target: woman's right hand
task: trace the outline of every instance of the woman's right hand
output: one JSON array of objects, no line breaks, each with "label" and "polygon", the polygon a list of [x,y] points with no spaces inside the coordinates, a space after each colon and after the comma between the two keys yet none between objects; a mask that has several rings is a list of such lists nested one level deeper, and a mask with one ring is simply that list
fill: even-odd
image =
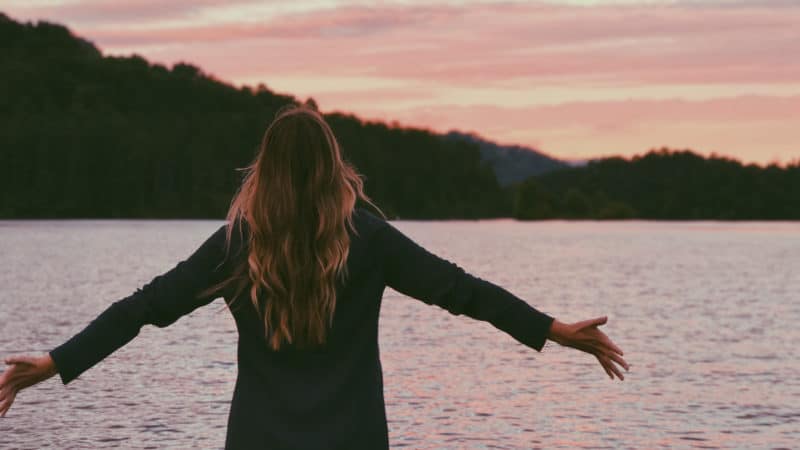
[{"label": "woman's right hand", "polygon": [[47,379],[58,373],[53,360],[49,353],[41,356],[13,356],[5,359],[5,363],[9,366],[0,376],[0,417],[4,417],[6,413],[13,403],[18,392],[23,389],[31,386]]},{"label": "woman's right hand", "polygon": [[594,355],[612,380],[615,374],[620,380],[624,380],[624,376],[615,363],[628,371],[630,366],[622,357],[624,352],[608,338],[608,336],[597,327],[607,322],[607,317],[603,316],[569,324],[554,320],[551,326],[548,338],[564,346],[571,347]]}]

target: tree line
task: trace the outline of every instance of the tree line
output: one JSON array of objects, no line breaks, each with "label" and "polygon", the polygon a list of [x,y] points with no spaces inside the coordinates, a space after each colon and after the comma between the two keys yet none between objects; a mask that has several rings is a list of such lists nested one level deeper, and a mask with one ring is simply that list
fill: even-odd
[{"label": "tree line", "polygon": [[556,218],[622,219],[631,218],[670,220],[795,220],[800,219],[800,159],[783,167],[773,164],[764,167],[754,164],[745,165],[736,160],[715,155],[704,157],[689,150],[675,150],[660,148],[628,159],[613,157],[591,161],[584,167],[559,170],[528,179],[516,185],[515,216],[519,218],[537,219]]},{"label": "tree line", "polygon": [[[302,101],[292,96],[276,93],[264,85],[236,87],[219,80],[191,64],[181,63],[169,67],[151,63],[139,56],[104,56],[92,43],[73,34],[64,26],[47,22],[19,23],[0,13],[0,218],[222,218],[242,177],[240,169],[251,162],[265,129],[281,106]],[[344,156],[363,174],[366,191],[389,216],[411,219],[463,219],[514,217],[521,219],[566,218],[800,218],[798,164],[786,168],[746,166],[732,160],[700,157],[690,152],[654,151],[632,160],[606,158],[579,168],[567,168],[529,178],[508,186],[501,186],[490,164],[481,160],[479,145],[422,129],[362,120],[351,114],[335,112],[325,114],[340,142]]]}]

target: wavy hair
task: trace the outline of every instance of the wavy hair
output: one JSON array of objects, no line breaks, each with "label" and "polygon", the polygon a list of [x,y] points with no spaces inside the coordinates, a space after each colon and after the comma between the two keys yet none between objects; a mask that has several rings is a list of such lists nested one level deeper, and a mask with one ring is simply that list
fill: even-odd
[{"label": "wavy hair", "polygon": [[349,162],[343,159],[332,129],[312,104],[290,104],[279,110],[274,120],[267,128],[253,162],[243,169],[245,173],[242,184],[232,200],[227,216],[226,256],[231,248],[233,223],[247,228],[247,255],[234,268],[230,277],[202,292],[201,296],[221,289],[234,281],[238,281],[232,304],[248,286],[250,302],[263,320],[266,341],[271,349],[278,350],[286,342],[302,348],[325,343],[328,328],[332,323],[336,306],[336,282],[348,278],[346,263],[351,240],[346,227],[355,231],[353,212],[359,197],[385,216],[365,193],[361,176]]}]

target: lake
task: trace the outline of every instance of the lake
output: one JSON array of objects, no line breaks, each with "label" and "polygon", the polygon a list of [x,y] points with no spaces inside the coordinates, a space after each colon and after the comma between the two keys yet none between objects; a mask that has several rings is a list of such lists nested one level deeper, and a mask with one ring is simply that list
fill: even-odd
[{"label": "lake", "polygon": [[[601,328],[621,346],[631,367],[624,381],[611,381],[593,357],[549,342],[540,354],[488,324],[449,313],[386,288],[381,314],[380,343],[391,448],[435,449],[490,448],[791,448],[800,440],[800,222],[577,222],[561,221],[527,222],[501,219],[474,221],[394,221],[395,226],[429,250],[504,288],[564,322],[609,315],[609,323]],[[57,376],[21,393],[5,418],[0,420],[0,448],[221,448],[236,375],[236,327],[221,298],[164,329],[146,325],[136,339],[64,387]],[[193,252],[222,221],[72,220],[68,221],[0,221],[0,355],[46,352],[78,332],[112,302],[124,297]]]}]

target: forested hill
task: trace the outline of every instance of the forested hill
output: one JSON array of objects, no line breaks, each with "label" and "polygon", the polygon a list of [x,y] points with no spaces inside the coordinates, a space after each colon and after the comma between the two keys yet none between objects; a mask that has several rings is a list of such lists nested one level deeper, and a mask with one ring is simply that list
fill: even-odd
[{"label": "forested hill", "polygon": [[530,178],[516,185],[516,200],[514,211],[516,217],[530,219],[563,218],[606,218],[752,220],[800,220],[800,159],[784,167],[773,165],[764,167],[753,164],[744,165],[738,161],[720,156],[703,157],[689,150],[673,150],[662,148],[628,159],[613,157],[591,161],[584,167],[561,170]]},{"label": "forested hill", "polygon": [[[104,56],[92,43],[72,35],[66,27],[49,23],[20,23],[0,14],[0,218],[223,218],[242,175],[237,169],[250,164],[264,131],[279,107],[299,99],[270,91],[265,85],[238,88],[215,79],[191,64],[178,64],[168,68],[137,56],[123,57]],[[342,145],[344,156],[364,174],[366,190],[389,216],[410,219],[515,217],[521,219],[574,218],[731,219],[800,219],[800,161],[787,167],[746,165],[724,158],[704,158],[690,151],[658,150],[631,159],[607,158],[574,168],[561,168],[501,187],[489,162],[483,161],[478,144],[467,139],[453,139],[425,130],[364,121],[346,113],[325,114]]]},{"label": "forested hill", "polygon": [[[104,56],[89,42],[74,36],[65,26],[48,23],[19,23],[2,15],[0,27],[0,218],[70,217],[222,218],[241,179],[241,172],[234,170],[251,162],[263,132],[279,107],[298,99],[273,92],[265,86],[238,88],[215,79],[191,64],[178,64],[170,68],[137,57]],[[366,189],[388,215],[404,218],[472,218],[508,215],[510,204],[488,164],[482,162],[476,144],[443,140],[441,136],[421,129],[391,127],[383,123],[362,121],[350,114],[326,114],[342,146],[344,155],[364,174]]]},{"label": "forested hill", "polygon": [[502,145],[484,138],[473,133],[466,133],[455,131],[451,131],[444,135],[448,139],[460,140],[475,143],[479,146],[482,160],[489,162],[492,166],[500,184],[504,186],[521,181],[533,175],[538,175],[571,166],[567,162],[557,159],[532,148],[515,145]]}]

